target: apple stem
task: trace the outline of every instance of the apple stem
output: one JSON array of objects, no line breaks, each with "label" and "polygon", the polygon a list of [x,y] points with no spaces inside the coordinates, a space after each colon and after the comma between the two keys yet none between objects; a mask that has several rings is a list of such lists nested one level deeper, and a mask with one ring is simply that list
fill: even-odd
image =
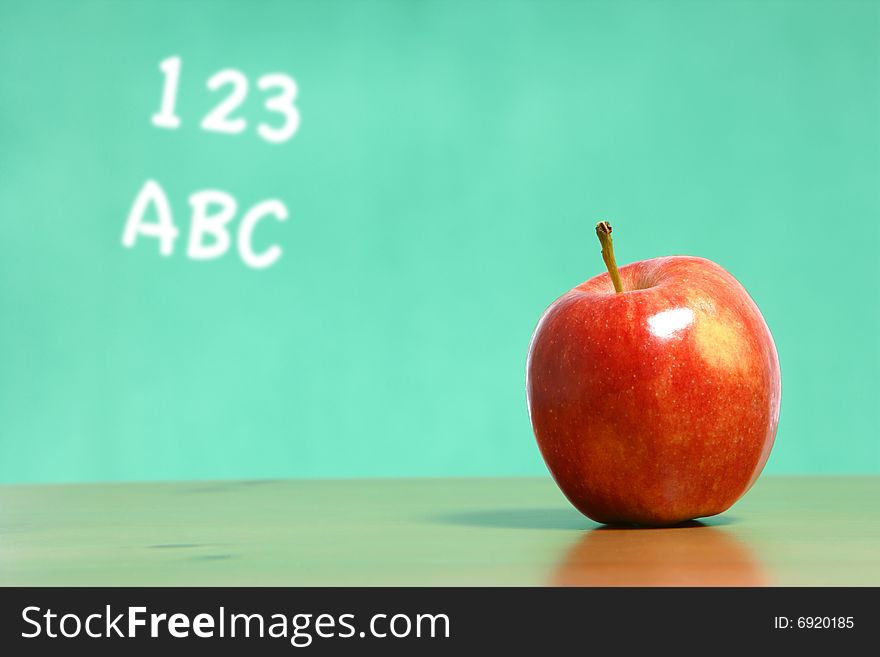
[{"label": "apple stem", "polygon": [[602,257],[607,268],[616,293],[620,293],[624,290],[614,255],[611,235],[612,229],[610,223],[603,221],[596,224],[596,232],[602,247]]}]

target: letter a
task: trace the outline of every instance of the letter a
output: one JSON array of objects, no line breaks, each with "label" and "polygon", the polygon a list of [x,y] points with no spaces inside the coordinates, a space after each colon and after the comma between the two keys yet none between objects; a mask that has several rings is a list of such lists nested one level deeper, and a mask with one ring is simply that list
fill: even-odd
[{"label": "letter a", "polygon": [[[178,230],[174,225],[171,210],[166,196],[160,185],[155,180],[147,180],[135,200],[127,219],[122,240],[123,245],[129,248],[133,247],[139,234],[151,237],[157,237],[160,241],[160,253],[164,256],[172,255],[174,242],[178,234]],[[144,215],[147,208],[151,203],[155,206],[157,222],[144,223]]]}]

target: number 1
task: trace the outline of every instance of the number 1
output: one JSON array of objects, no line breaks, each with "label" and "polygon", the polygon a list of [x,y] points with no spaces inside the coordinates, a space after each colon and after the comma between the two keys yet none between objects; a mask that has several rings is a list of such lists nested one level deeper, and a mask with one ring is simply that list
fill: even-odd
[{"label": "number 1", "polygon": [[163,128],[174,129],[180,126],[180,118],[174,113],[181,63],[180,57],[175,56],[166,59],[161,62],[159,67],[166,77],[163,89],[160,111],[152,116],[153,125]]}]

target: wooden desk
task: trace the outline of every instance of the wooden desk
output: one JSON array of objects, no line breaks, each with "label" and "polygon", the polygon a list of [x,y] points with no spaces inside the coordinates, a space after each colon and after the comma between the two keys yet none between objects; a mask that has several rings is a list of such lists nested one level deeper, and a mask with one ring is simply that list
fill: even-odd
[{"label": "wooden desk", "polygon": [[612,529],[598,527],[569,506],[550,479],[457,479],[326,481],[262,481],[26,486],[0,486],[0,585],[880,585],[880,478],[764,478],[729,512],[698,525],[668,529]]}]

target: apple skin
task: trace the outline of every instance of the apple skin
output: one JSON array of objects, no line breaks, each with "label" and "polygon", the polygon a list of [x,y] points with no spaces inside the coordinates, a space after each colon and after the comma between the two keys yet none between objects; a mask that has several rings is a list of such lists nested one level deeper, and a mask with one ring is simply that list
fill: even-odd
[{"label": "apple skin", "polygon": [[577,509],[595,521],[608,524],[627,523],[660,526],[722,513],[741,497],[757,479],[770,454],[778,424],[781,389],[779,362],[774,342],[761,313],[741,284],[719,265],[700,257],[670,256],[635,262],[619,269],[624,292],[615,293],[608,273],[592,278],[560,297],[546,310],[533,335],[528,354],[526,384],[530,419],[540,451],[559,488]]}]

